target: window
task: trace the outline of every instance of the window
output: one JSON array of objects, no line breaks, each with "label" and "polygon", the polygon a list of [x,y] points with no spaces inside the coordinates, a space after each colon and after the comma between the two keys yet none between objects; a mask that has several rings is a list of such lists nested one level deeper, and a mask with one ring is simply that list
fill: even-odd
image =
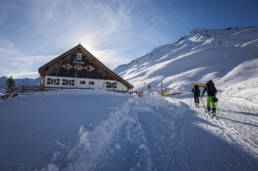
[{"label": "window", "polygon": [[68,85],[74,86],[75,81],[73,80],[68,80]]},{"label": "window", "polygon": [[88,67],[88,71],[92,72],[90,71],[92,71],[92,66],[90,64]]},{"label": "window", "polygon": [[106,88],[117,88],[117,83],[115,81],[114,83],[106,82]]},{"label": "window", "polygon": [[79,65],[77,65],[77,69],[76,67],[77,71],[81,71],[81,66]]},{"label": "window", "polygon": [[89,81],[89,85],[94,85],[94,81]]},{"label": "window", "polygon": [[82,53],[77,53],[77,55],[76,59],[79,61],[83,60],[82,59]]},{"label": "window", "polygon": [[85,85],[86,83],[86,81],[80,81],[80,85],[81,84]]},{"label": "window", "polygon": [[51,84],[54,85],[56,84],[56,79],[51,79]]},{"label": "window", "polygon": [[50,85],[59,85],[60,83],[60,79],[55,79],[47,78],[47,84]]},{"label": "window", "polygon": [[66,64],[65,67],[65,69],[69,70],[70,68],[70,64]]}]

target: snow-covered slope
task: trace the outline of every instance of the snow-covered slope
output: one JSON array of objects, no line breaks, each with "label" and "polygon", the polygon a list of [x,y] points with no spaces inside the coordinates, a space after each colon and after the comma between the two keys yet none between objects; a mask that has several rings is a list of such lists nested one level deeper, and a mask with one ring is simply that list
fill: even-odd
[{"label": "snow-covered slope", "polygon": [[190,89],[190,82],[195,81],[206,82],[212,78],[221,90],[225,84],[230,85],[258,77],[257,67],[258,63],[258,27],[247,27],[243,28],[237,27],[220,30],[211,30],[197,29],[192,31],[187,35],[183,37],[176,43],[165,45],[155,49],[151,52],[142,57],[136,59],[128,64],[122,65],[115,69],[115,72],[119,74],[124,78],[134,85],[136,89],[146,88],[147,84],[151,84],[152,87],[160,87],[160,81],[163,80],[163,84],[168,87],[175,90],[186,91]]}]

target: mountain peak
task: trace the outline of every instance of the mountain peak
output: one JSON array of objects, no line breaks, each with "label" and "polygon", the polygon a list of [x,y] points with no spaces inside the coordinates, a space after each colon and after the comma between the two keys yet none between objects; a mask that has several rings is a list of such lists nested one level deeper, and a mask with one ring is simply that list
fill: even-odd
[{"label": "mountain peak", "polygon": [[224,29],[195,29],[185,36],[181,37],[178,41],[172,44],[167,44],[156,48],[142,57],[138,58],[127,64],[122,65],[115,69],[115,72],[119,74],[133,84],[139,89],[151,83],[155,87],[159,86],[161,79],[169,87],[176,89],[184,89],[189,83],[186,81],[205,81],[208,79],[212,79],[219,80],[228,73],[243,62],[257,58],[258,54],[257,48],[258,46],[258,27],[229,27]]}]

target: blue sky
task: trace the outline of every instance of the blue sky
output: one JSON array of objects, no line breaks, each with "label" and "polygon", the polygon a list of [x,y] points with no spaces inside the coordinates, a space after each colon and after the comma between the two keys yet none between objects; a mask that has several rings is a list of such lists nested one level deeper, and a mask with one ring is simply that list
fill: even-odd
[{"label": "blue sky", "polygon": [[13,75],[16,77],[30,77],[35,76],[39,67],[52,59],[68,50],[79,43],[79,42],[105,64],[112,69],[121,64],[130,62],[133,59],[142,56],[153,49],[164,44],[172,43],[192,30],[198,28],[224,28],[234,26],[258,26],[258,0],[141,0],[0,0],[0,58],[1,62],[0,75]]}]

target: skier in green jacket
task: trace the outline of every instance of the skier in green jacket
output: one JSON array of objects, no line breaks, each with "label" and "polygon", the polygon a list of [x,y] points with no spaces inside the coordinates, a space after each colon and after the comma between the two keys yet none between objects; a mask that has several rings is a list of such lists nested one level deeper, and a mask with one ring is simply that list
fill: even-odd
[{"label": "skier in green jacket", "polygon": [[206,89],[205,87],[202,94],[202,98],[207,90],[207,111],[210,112],[210,109],[213,110],[211,111],[213,115],[214,114],[216,113],[216,104],[217,100],[216,96],[217,90],[215,86],[213,81],[211,80],[209,80],[206,84]]}]

